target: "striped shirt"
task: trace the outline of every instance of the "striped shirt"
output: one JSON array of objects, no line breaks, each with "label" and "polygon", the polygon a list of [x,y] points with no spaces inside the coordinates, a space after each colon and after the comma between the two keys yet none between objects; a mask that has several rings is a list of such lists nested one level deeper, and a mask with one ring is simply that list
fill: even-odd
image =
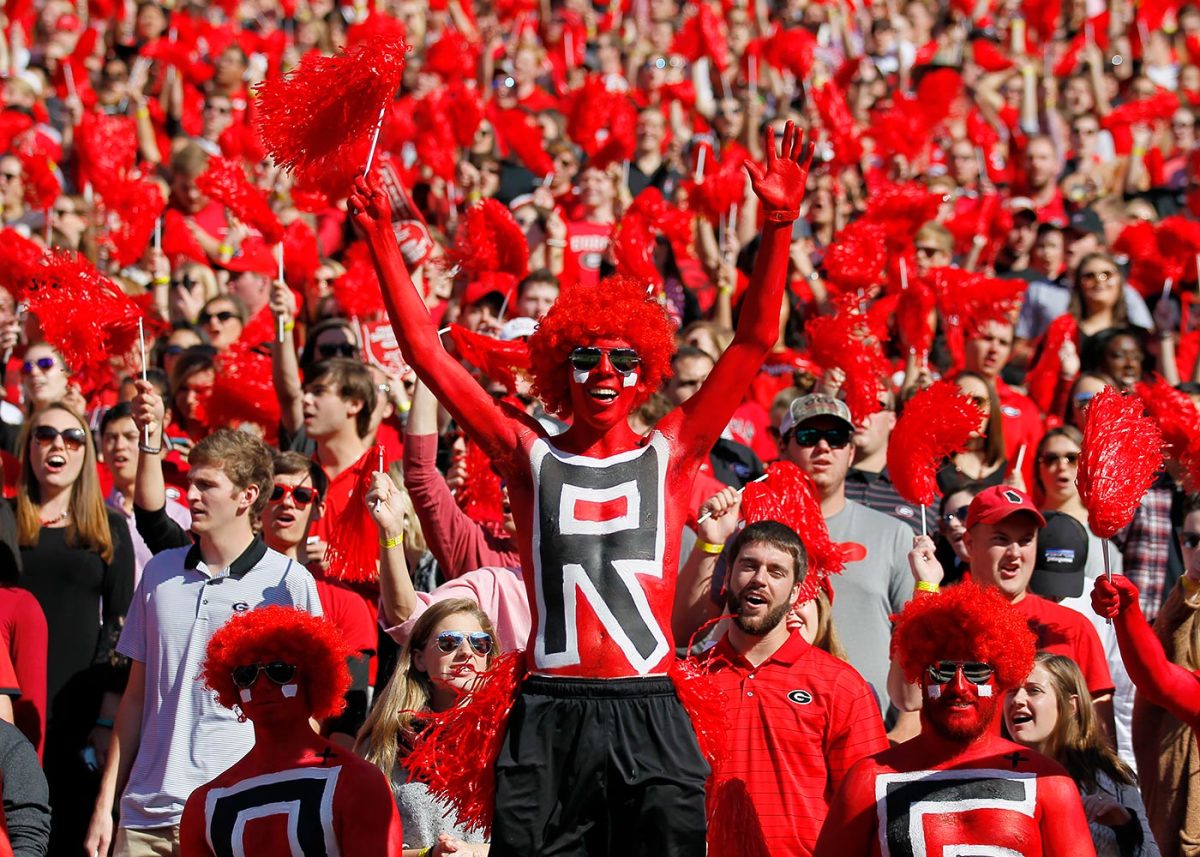
[{"label": "striped shirt", "polygon": [[[874,510],[890,516],[908,525],[917,535],[922,532],[921,508],[903,499],[895,488],[885,467],[881,472],[877,473],[852,468],[848,471],[845,481],[845,494],[846,498]],[[927,510],[927,528],[931,531],[935,531],[937,526],[937,509],[930,506]]]},{"label": "striped shirt", "polygon": [[197,546],[169,550],[155,556],[146,567],[131,603],[117,651],[145,665],[145,694],[139,747],[121,805],[121,825],[132,829],[179,825],[185,802],[193,790],[209,782],[245,755],[254,744],[252,723],[239,723],[234,712],[220,706],[199,677],[209,639],[234,613],[268,605],[296,606],[318,616],[322,613],[314,581],[303,566],[270,549],[258,538],[222,573],[206,568]]},{"label": "striped shirt", "polygon": [[810,855],[834,794],[850,767],[862,758],[888,748],[881,715],[871,688],[851,666],[808,643],[796,632],[769,658],[756,668],[734,651],[726,635],[708,654],[713,679],[724,695],[729,759],[721,774],[745,782],[771,855]]}]

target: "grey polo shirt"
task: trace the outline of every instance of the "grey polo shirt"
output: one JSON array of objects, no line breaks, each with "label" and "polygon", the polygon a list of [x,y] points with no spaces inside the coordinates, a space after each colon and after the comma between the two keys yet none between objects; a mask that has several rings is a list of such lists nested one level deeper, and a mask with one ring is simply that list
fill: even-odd
[{"label": "grey polo shirt", "polygon": [[196,546],[160,552],[148,563],[136,588],[117,650],[145,665],[146,675],[141,741],[121,803],[122,826],[135,829],[179,824],[187,797],[243,757],[254,744],[252,723],[239,723],[235,713],[221,706],[199,676],[209,639],[234,613],[269,605],[295,606],[315,615],[323,614],[313,578],[303,566],[270,549],[258,537],[225,571],[207,569]]}]

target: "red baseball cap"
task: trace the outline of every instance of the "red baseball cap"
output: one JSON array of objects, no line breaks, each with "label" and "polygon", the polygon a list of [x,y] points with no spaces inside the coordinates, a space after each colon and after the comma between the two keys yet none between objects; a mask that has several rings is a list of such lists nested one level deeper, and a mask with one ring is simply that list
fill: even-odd
[{"label": "red baseball cap", "polygon": [[269,246],[260,239],[251,237],[245,239],[232,257],[228,261],[218,264],[227,270],[237,273],[251,272],[260,274],[275,279],[278,275],[278,258]]},{"label": "red baseball cap", "polygon": [[1034,515],[1039,527],[1045,526],[1045,519],[1028,494],[1012,487],[1001,485],[986,488],[973,499],[968,509],[965,527],[969,529],[978,523],[995,524],[1014,514],[1027,513]]}]

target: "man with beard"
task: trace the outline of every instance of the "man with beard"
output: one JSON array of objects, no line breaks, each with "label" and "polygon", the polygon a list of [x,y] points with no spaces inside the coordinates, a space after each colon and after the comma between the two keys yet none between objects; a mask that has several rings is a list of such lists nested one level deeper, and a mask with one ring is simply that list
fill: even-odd
[{"label": "man with beard", "polygon": [[761,521],[744,527],[729,550],[731,558],[726,607],[734,617],[726,634],[710,652],[707,663],[716,687],[721,689],[728,726],[728,756],[720,776],[743,781],[758,818],[764,840],[772,854],[811,854],[830,799],[855,762],[888,746],[875,696],[861,676],[848,664],[809,644],[800,633],[789,630],[785,619],[805,579],[808,563],[806,548],[793,530],[776,521]]},{"label": "man with beard", "polygon": [[923,699],[922,732],[916,738],[859,762],[850,770],[833,801],[814,853],[819,857],[904,854],[1083,855],[1095,855],[1077,788],[1063,767],[1046,757],[998,736],[991,727],[1003,695],[1023,681],[1033,666],[1035,641],[1022,616],[995,591],[964,582],[943,593],[913,599],[897,618],[891,649],[909,681],[920,682]]}]

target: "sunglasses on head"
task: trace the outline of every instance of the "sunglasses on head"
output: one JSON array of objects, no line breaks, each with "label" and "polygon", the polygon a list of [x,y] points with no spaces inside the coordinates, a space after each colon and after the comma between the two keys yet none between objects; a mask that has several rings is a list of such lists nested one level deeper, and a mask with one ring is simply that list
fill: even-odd
[{"label": "sunglasses on head", "polygon": [[615,370],[623,375],[627,375],[635,371],[641,363],[640,357],[636,351],[628,348],[606,349],[595,347],[580,347],[574,349],[569,356],[569,360],[574,369],[585,372],[590,371],[599,365],[603,356],[607,355],[610,363]]},{"label": "sunglasses on head", "polygon": [[294,665],[277,661],[267,664],[254,664],[235,667],[231,672],[231,677],[236,687],[244,689],[252,687],[256,682],[260,672],[264,672],[271,681],[278,685],[284,685],[292,682],[298,668]]},{"label": "sunglasses on head", "polygon": [[87,435],[83,428],[74,427],[60,430],[52,426],[40,425],[33,430],[33,439],[42,447],[48,447],[61,436],[64,444],[68,450],[77,451],[83,447],[86,442]]},{"label": "sunglasses on head", "polygon": [[472,650],[478,655],[485,656],[491,653],[493,646],[493,641],[491,635],[485,632],[442,631],[438,634],[436,640],[439,651],[446,654],[456,652],[462,645],[464,641],[468,642]]},{"label": "sunglasses on head", "polygon": [[1200,546],[1200,533],[1187,531],[1183,531],[1180,536],[1182,545],[1189,549],[1194,549]]},{"label": "sunglasses on head", "polygon": [[316,489],[308,486],[291,486],[275,484],[269,498],[270,502],[280,502],[286,497],[290,496],[297,507],[304,507],[316,500],[320,493]]},{"label": "sunglasses on head", "polygon": [[213,313],[203,312],[199,315],[198,320],[201,325],[209,324],[214,319],[221,323],[225,323],[237,317],[237,313],[231,311],[226,310]]},{"label": "sunglasses on head", "polygon": [[35,367],[44,372],[48,372],[57,365],[55,358],[51,357],[42,357],[32,361],[26,361],[23,363],[22,370],[24,374],[31,374]]},{"label": "sunglasses on head", "polygon": [[979,685],[986,684],[992,677],[994,673],[993,667],[988,664],[980,662],[943,660],[930,665],[927,669],[928,676],[931,681],[938,684],[946,684],[954,680],[957,671],[961,668],[965,679],[972,684]]},{"label": "sunglasses on head", "polygon": [[798,427],[793,433],[793,438],[798,445],[805,447],[815,447],[822,439],[833,449],[842,449],[851,441],[852,432],[850,428],[843,426],[837,426],[829,429],[820,429],[813,427]]},{"label": "sunglasses on head", "polygon": [[321,357],[327,359],[337,357],[351,358],[356,356],[358,351],[357,347],[350,343],[342,342],[344,343],[324,343],[317,345],[317,350]]},{"label": "sunglasses on head", "polygon": [[1047,452],[1042,454],[1040,458],[1041,463],[1048,467],[1052,467],[1063,461],[1069,465],[1073,466],[1077,465],[1080,457],[1080,452],[1058,453]]}]

